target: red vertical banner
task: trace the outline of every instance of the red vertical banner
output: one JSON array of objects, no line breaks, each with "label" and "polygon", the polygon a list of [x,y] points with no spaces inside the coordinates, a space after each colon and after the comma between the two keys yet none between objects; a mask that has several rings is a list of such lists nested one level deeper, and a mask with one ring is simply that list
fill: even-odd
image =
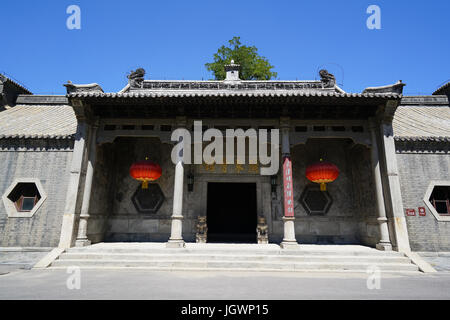
[{"label": "red vertical banner", "polygon": [[289,217],[293,217],[294,215],[294,207],[293,190],[292,167],[291,161],[289,157],[285,157],[284,159],[283,166],[283,173],[284,195],[284,216]]}]

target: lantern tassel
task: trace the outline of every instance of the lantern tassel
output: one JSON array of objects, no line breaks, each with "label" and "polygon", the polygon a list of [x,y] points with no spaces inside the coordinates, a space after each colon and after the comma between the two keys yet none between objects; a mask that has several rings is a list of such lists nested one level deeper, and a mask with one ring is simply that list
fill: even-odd
[{"label": "lantern tassel", "polygon": [[148,181],[146,180],[145,179],[142,183],[142,189],[148,189]]},{"label": "lantern tassel", "polygon": [[320,183],[320,191],[326,191],[326,184],[324,183]]}]

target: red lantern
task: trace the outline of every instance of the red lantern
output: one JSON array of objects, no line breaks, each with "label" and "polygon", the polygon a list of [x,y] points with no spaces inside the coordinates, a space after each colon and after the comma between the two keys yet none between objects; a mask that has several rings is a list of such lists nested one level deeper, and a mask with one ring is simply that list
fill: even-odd
[{"label": "red lantern", "polygon": [[162,171],[161,167],[157,164],[150,161],[146,159],[147,160],[133,163],[130,169],[130,176],[137,180],[142,181],[142,189],[148,189],[148,181],[154,181],[158,179],[162,175]]},{"label": "red lantern", "polygon": [[311,181],[315,183],[320,183],[320,191],[326,191],[326,183],[332,182],[336,180],[339,174],[339,169],[334,164],[327,162],[323,162],[321,158],[319,162],[314,164],[307,167],[306,172],[306,177]]}]

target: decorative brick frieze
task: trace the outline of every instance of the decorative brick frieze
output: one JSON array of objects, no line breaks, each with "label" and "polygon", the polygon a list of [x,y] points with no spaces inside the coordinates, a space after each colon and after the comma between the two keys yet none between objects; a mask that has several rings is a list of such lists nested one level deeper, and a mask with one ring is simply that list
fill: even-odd
[{"label": "decorative brick frieze", "polygon": [[46,151],[72,151],[73,147],[74,141],[72,137],[66,139],[30,139],[20,138],[4,139],[0,139],[0,152],[5,151],[29,151],[33,152]]},{"label": "decorative brick frieze", "polygon": [[450,138],[446,137],[435,137],[437,138],[429,137],[403,137],[399,138],[395,138],[396,154],[406,154],[410,153],[419,154],[450,154]]}]

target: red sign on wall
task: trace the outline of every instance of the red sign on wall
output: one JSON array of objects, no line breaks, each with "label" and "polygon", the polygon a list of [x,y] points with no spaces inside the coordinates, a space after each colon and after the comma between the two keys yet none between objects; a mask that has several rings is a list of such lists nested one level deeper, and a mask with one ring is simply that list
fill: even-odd
[{"label": "red sign on wall", "polygon": [[426,216],[426,211],[425,207],[419,207],[418,209],[419,213],[419,216]]},{"label": "red sign on wall", "polygon": [[406,209],[406,215],[409,216],[416,216],[416,212],[415,209]]},{"label": "red sign on wall", "polygon": [[284,158],[283,166],[283,170],[284,192],[284,215],[287,217],[293,217],[294,215],[294,207],[293,190],[292,169],[292,165],[291,161],[289,157]]}]

